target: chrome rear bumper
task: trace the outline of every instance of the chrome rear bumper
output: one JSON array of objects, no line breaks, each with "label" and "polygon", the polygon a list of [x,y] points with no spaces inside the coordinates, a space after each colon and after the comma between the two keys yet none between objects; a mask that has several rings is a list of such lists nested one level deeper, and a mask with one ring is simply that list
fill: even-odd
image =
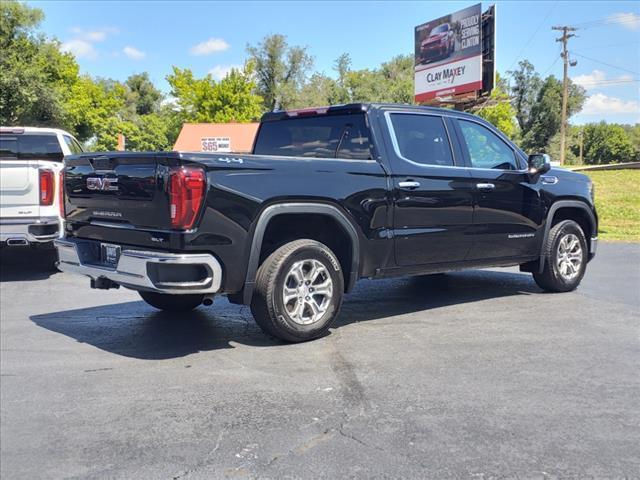
[{"label": "chrome rear bumper", "polygon": [[125,247],[121,247],[120,255],[116,266],[110,267],[100,262],[100,242],[91,240],[65,238],[54,241],[59,257],[59,270],[85,275],[95,280],[106,279],[128,288],[173,294],[211,294],[220,291],[222,276],[222,267],[215,257],[209,254],[178,254],[138,250]]},{"label": "chrome rear bumper", "polygon": [[5,242],[9,245],[25,245],[33,243],[40,243],[51,242],[60,236],[60,220],[56,217],[26,217],[24,218],[4,218],[0,219],[0,242]]}]

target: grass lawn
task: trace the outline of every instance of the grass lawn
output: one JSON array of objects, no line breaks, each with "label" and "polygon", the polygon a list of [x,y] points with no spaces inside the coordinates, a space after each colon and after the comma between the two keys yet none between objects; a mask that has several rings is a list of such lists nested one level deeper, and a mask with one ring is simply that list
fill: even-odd
[{"label": "grass lawn", "polygon": [[591,177],[595,185],[595,192],[596,206],[599,218],[599,239],[604,240],[640,242],[640,170],[615,170],[617,171],[583,172]]}]

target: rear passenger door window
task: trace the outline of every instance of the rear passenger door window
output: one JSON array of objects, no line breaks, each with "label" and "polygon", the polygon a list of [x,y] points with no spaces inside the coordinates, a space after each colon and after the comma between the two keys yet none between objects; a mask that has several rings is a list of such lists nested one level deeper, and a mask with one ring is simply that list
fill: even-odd
[{"label": "rear passenger door window", "polygon": [[449,167],[454,166],[449,140],[443,119],[439,116],[415,114],[394,113],[389,116],[395,139],[397,153],[404,159],[417,164],[428,166],[442,166]]},{"label": "rear passenger door window", "polygon": [[366,125],[364,114],[352,115],[315,115],[307,117],[297,117],[263,122],[260,127],[253,153],[259,155],[271,155],[293,157],[320,158],[336,158],[368,160],[373,158],[369,130]]},{"label": "rear passenger door window", "polygon": [[497,135],[484,126],[477,123],[464,120],[458,120],[464,143],[468,151],[471,167],[475,168],[505,170],[519,170],[514,151]]},{"label": "rear passenger door window", "polygon": [[71,154],[79,154],[83,153],[83,150],[76,140],[66,135],[63,136],[65,142],[69,148],[71,152]]}]

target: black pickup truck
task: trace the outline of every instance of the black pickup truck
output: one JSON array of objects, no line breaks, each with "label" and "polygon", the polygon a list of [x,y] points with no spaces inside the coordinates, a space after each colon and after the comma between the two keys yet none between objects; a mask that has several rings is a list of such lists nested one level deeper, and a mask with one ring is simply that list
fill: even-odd
[{"label": "black pickup truck", "polygon": [[258,324],[267,333],[293,343],[315,338],[325,333],[338,314],[343,298],[359,279],[437,273],[460,269],[520,265],[544,291],[564,292],[576,289],[597,249],[597,223],[592,182],[586,176],[550,166],[548,155],[527,155],[491,125],[477,117],[456,111],[403,105],[355,104],[324,108],[265,113],[251,154],[162,152],[140,153],[90,153],[66,157],[64,175],[65,237],[57,242],[61,270],[87,275],[93,288],[127,287],[138,291],[145,301],[158,309],[180,311],[211,304],[214,295],[227,295],[231,302],[249,305]]}]

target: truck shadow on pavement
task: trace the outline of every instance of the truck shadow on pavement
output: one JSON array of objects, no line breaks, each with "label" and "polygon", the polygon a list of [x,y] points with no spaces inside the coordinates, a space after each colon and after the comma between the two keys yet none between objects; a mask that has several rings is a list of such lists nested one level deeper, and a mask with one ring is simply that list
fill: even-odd
[{"label": "truck shadow on pavement", "polygon": [[15,281],[21,281],[44,280],[59,272],[53,263],[57,260],[57,255],[55,250],[40,250],[29,247],[23,247],[3,247],[0,251],[0,282]]},{"label": "truck shadow on pavement", "polygon": [[[230,304],[225,298],[217,298],[212,307],[201,307],[192,312],[180,314],[160,312],[140,301],[70,310],[31,316],[31,320],[39,326],[115,354],[133,358],[154,360],[176,358],[199,352],[234,347],[232,342],[257,347],[281,346],[286,348],[287,344],[267,336],[256,326],[248,307]],[[410,321],[415,323],[428,320],[430,311],[453,305],[472,303],[491,298],[524,295],[541,292],[528,274],[479,270],[441,275],[370,281],[361,281],[350,295],[346,296],[341,313],[332,330],[352,323],[379,320],[409,314],[414,314]],[[415,313],[425,314],[416,318]]]}]

